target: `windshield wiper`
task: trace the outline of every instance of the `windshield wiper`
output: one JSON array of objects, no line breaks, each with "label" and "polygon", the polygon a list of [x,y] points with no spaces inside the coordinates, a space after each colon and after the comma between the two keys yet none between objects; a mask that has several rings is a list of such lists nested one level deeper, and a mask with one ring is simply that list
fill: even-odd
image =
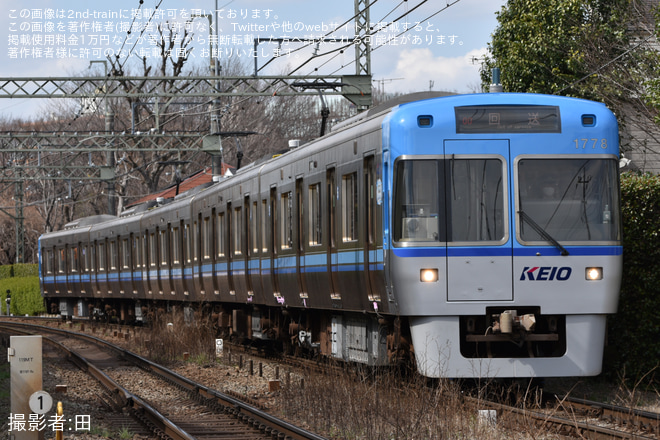
[{"label": "windshield wiper", "polygon": [[528,215],[523,211],[521,209],[518,213],[523,221],[527,222],[539,235],[552,244],[561,251],[561,256],[568,256],[569,252],[556,240],[549,234]]}]

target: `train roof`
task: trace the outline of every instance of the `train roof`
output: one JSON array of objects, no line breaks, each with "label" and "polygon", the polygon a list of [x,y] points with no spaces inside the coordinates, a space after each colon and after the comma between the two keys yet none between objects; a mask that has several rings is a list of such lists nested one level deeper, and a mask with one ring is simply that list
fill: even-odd
[{"label": "train roof", "polygon": [[117,217],[112,215],[106,214],[99,215],[95,215],[74,220],[64,225],[63,230],[78,228],[92,225],[109,221],[117,219]]},{"label": "train roof", "polygon": [[457,93],[439,91],[437,92],[429,91],[419,92],[398,96],[392,99],[382,103],[352,117],[338,123],[333,126],[331,132],[337,131],[353,124],[375,116],[383,112],[390,110],[394,107],[402,104],[430,99],[442,97],[453,96]]}]

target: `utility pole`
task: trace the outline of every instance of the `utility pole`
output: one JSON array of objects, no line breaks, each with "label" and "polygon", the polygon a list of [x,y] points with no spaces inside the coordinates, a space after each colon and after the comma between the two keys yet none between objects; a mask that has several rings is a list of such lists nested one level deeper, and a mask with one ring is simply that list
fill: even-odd
[{"label": "utility pole", "polygon": [[[222,142],[220,134],[221,130],[221,124],[220,99],[217,95],[212,102],[213,110],[211,114],[210,135],[215,137],[217,141],[217,149],[216,153],[211,155],[212,161],[212,171],[213,175],[221,175],[223,158]],[[220,69],[218,57],[219,53],[214,54],[212,50],[209,55],[214,61],[213,65],[215,78],[214,87],[216,93],[220,91],[220,83],[219,79]],[[218,6],[218,0],[215,0],[215,8],[216,14],[214,18],[215,31],[216,39],[218,38],[219,34],[219,21],[217,16]],[[218,50],[218,44],[216,40],[216,53]]]},{"label": "utility pole", "polygon": [[[108,214],[113,215],[117,215],[116,209],[117,205],[116,201],[115,180],[115,155],[112,143],[112,139],[110,136],[106,153],[106,174],[105,176],[107,185],[108,199]],[[114,113],[109,109],[106,99],[105,122],[105,132],[109,134],[114,131]]]},{"label": "utility pole", "polygon": [[369,10],[370,8],[370,0],[355,0],[355,37],[357,40],[355,46],[356,75],[367,75],[371,76],[370,47],[370,16]]},{"label": "utility pole", "polygon": [[22,170],[18,167],[17,174],[18,178],[15,185],[15,193],[16,213],[15,220],[16,242],[16,263],[25,263],[24,254],[24,216],[23,212],[24,198],[24,185],[22,177]]},{"label": "utility pole", "polygon": [[[115,161],[112,137],[108,137],[106,151],[106,164],[105,168],[101,170],[101,178],[107,183],[108,209],[107,213],[110,215],[117,215],[117,209],[115,183]],[[109,135],[114,132],[114,114],[107,103],[109,98],[105,97],[104,100],[105,133]],[[95,63],[102,63],[104,66],[104,78],[108,78],[108,72],[107,61],[90,61],[90,66]],[[94,91],[98,94],[105,94],[107,91],[107,83],[100,88]]]},{"label": "utility pole", "polygon": [[[371,64],[370,57],[371,53],[370,42],[370,0],[355,0],[355,39],[356,37],[355,45],[356,77],[363,76],[369,80],[369,87],[371,84]],[[358,106],[358,111],[365,111],[370,106]]]}]

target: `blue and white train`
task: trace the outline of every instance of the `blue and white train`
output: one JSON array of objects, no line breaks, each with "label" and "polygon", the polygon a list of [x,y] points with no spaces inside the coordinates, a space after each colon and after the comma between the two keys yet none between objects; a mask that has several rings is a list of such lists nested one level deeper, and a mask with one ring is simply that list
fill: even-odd
[{"label": "blue and white train", "polygon": [[618,164],[618,129],[615,117],[603,104],[564,97],[527,94],[496,93],[445,96],[371,109],[335,127],[331,133],[280,156],[252,164],[192,194],[184,194],[164,204],[134,208],[117,217],[104,216],[82,219],[39,238],[42,293],[53,309],[65,316],[88,316],[101,309],[123,321],[145,320],[151,310],[175,307],[209,314],[222,337],[273,343],[287,351],[302,350],[325,357],[379,366],[411,360],[422,375],[430,377],[539,377],[596,375],[601,371],[607,314],[616,313],[622,268],[622,254]]}]

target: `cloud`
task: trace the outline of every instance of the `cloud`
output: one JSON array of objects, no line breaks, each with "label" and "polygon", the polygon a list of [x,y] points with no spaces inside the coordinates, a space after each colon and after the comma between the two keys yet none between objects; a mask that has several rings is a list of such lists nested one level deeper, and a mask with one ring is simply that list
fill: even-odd
[{"label": "cloud", "polygon": [[385,77],[392,78],[405,78],[401,80],[392,82],[385,86],[387,92],[400,92],[404,93],[418,91],[429,90],[431,80],[433,84],[432,89],[436,91],[453,91],[461,93],[474,93],[480,84],[479,68],[481,62],[472,60],[482,58],[487,51],[486,48],[475,49],[456,57],[437,56],[428,48],[399,51],[394,70],[389,72]]}]

